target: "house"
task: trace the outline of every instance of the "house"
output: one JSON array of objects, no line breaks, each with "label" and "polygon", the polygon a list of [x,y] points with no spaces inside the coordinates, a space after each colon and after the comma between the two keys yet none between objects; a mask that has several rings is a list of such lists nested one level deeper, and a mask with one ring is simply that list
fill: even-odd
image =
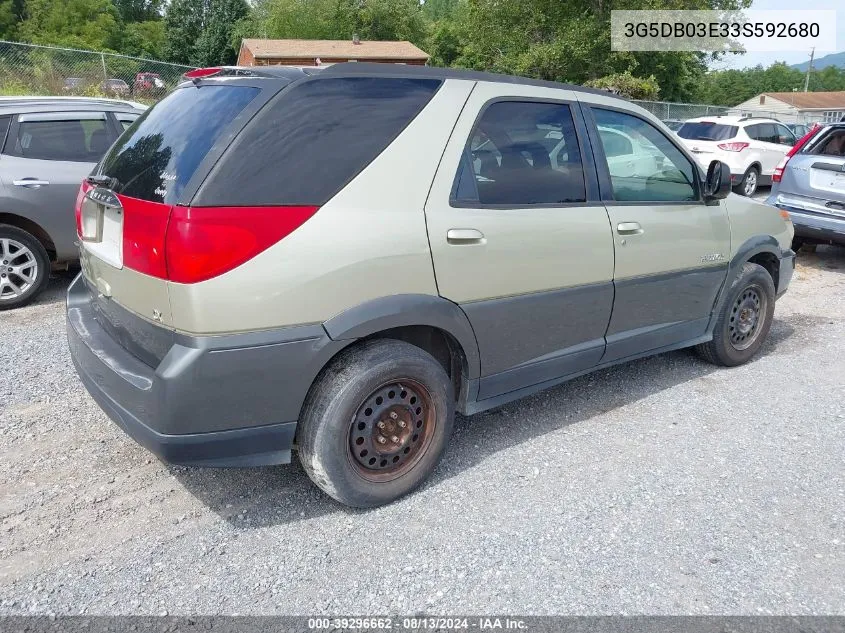
[{"label": "house", "polygon": [[341,62],[372,62],[417,65],[425,65],[430,56],[409,41],[361,41],[357,36],[350,40],[253,39],[243,39],[239,52],[237,65],[246,66],[279,65],[302,66],[328,65]]},{"label": "house", "polygon": [[829,92],[796,92],[774,92],[762,93],[732,108],[731,112],[738,111],[743,114],[749,113],[753,115],[774,117],[786,123],[835,122],[840,121],[845,114],[845,91]]}]

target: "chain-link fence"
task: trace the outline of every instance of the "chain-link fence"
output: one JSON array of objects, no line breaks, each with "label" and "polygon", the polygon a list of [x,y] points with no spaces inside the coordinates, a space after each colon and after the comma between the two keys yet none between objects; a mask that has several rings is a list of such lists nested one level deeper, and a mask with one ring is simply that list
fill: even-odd
[{"label": "chain-link fence", "polygon": [[742,109],[734,107],[718,106],[713,105],[634,100],[633,102],[649,111],[663,121],[684,121],[691,118],[722,115],[741,116],[770,117],[786,123],[796,123],[807,124],[817,122],[823,122],[823,113],[793,112],[774,111],[770,110]]},{"label": "chain-link fence", "polygon": [[0,40],[0,96],[40,95],[94,96],[132,99],[147,102],[152,102],[162,97],[180,81],[183,74],[194,67],[108,53],[10,42]]}]

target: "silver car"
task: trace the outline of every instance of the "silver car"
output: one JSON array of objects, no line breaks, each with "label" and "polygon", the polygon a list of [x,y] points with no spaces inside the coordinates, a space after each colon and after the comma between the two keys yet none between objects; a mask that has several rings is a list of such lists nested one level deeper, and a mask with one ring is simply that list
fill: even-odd
[{"label": "silver car", "polygon": [[789,212],[795,228],[793,249],[798,250],[803,243],[831,243],[845,245],[845,123],[838,123],[817,129],[812,136],[804,138],[783,160],[775,170],[769,204]]},{"label": "silver car", "polygon": [[76,232],[73,208],[80,184],[116,139],[146,108],[141,104],[117,100],[61,97],[0,97],[0,236],[0,309],[18,307],[34,299],[45,286],[52,267],[64,265],[77,259]]}]

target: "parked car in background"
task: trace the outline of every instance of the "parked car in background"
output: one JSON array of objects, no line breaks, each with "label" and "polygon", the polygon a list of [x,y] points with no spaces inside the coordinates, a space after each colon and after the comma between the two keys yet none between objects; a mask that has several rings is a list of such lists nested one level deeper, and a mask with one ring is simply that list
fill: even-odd
[{"label": "parked car in background", "polygon": [[144,110],[146,106],[124,101],[75,97],[0,97],[0,251],[0,309],[18,307],[34,299],[46,284],[52,266],[64,265],[77,259],[76,234],[73,208],[80,184],[123,130],[123,123],[134,121]]},{"label": "parked car in background", "polygon": [[796,137],[787,126],[774,119],[753,117],[717,116],[690,119],[678,130],[677,134],[705,169],[712,160],[719,160],[730,167],[735,191],[741,195],[752,196],[760,185],[769,185],[776,167],[796,141]]},{"label": "parked car in background", "polygon": [[793,133],[797,139],[804,137],[810,130],[810,126],[805,124],[797,123],[784,123]]},{"label": "parked car in background", "polygon": [[116,96],[129,96],[130,92],[130,87],[124,80],[118,79],[108,79],[100,84],[100,89],[104,94]]},{"label": "parked car in background", "polygon": [[845,123],[835,123],[824,127],[818,127],[804,137],[776,168],[771,194],[766,202],[789,212],[795,228],[793,249],[797,250],[804,242],[845,244]]},{"label": "parked car in background", "polygon": [[671,130],[676,133],[686,121],[680,120],[673,120],[663,120],[664,124]]},{"label": "parked car in background", "polygon": [[[409,492],[432,474],[449,440],[455,412],[470,415],[544,389],[591,370],[673,349],[694,346],[707,361],[731,367],[748,361],[761,349],[772,322],[775,300],[786,291],[794,271],[789,214],[730,194],[730,172],[715,160],[705,176],[678,138],[648,111],[606,92],[523,78],[448,69],[356,63],[335,65],[317,74],[286,67],[258,67],[241,77],[201,69],[153,107],[114,145],[79,190],[78,207],[82,272],[68,289],[68,338],[72,359],[86,388],[109,416],[136,440],[168,462],[208,466],[252,466],[288,463],[296,449],[305,471],[328,495],[350,506],[376,506]],[[622,160],[620,144],[637,145],[649,156],[633,170]]]},{"label": "parked car in background", "polygon": [[166,91],[166,87],[164,82],[159,74],[150,72],[141,72],[136,74],[132,89],[133,95],[144,96],[162,96]]}]

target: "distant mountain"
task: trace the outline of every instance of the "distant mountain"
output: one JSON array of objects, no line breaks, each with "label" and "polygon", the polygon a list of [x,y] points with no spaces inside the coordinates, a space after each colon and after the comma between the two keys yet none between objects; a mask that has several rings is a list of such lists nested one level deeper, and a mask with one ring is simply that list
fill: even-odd
[{"label": "distant mountain", "polygon": [[[839,53],[833,53],[814,60],[813,65],[814,70],[820,70],[829,66],[837,66],[841,68],[845,68],[845,52],[841,52]],[[798,64],[791,65],[791,67],[802,71],[806,71],[809,65],[809,59],[808,61]]]}]

